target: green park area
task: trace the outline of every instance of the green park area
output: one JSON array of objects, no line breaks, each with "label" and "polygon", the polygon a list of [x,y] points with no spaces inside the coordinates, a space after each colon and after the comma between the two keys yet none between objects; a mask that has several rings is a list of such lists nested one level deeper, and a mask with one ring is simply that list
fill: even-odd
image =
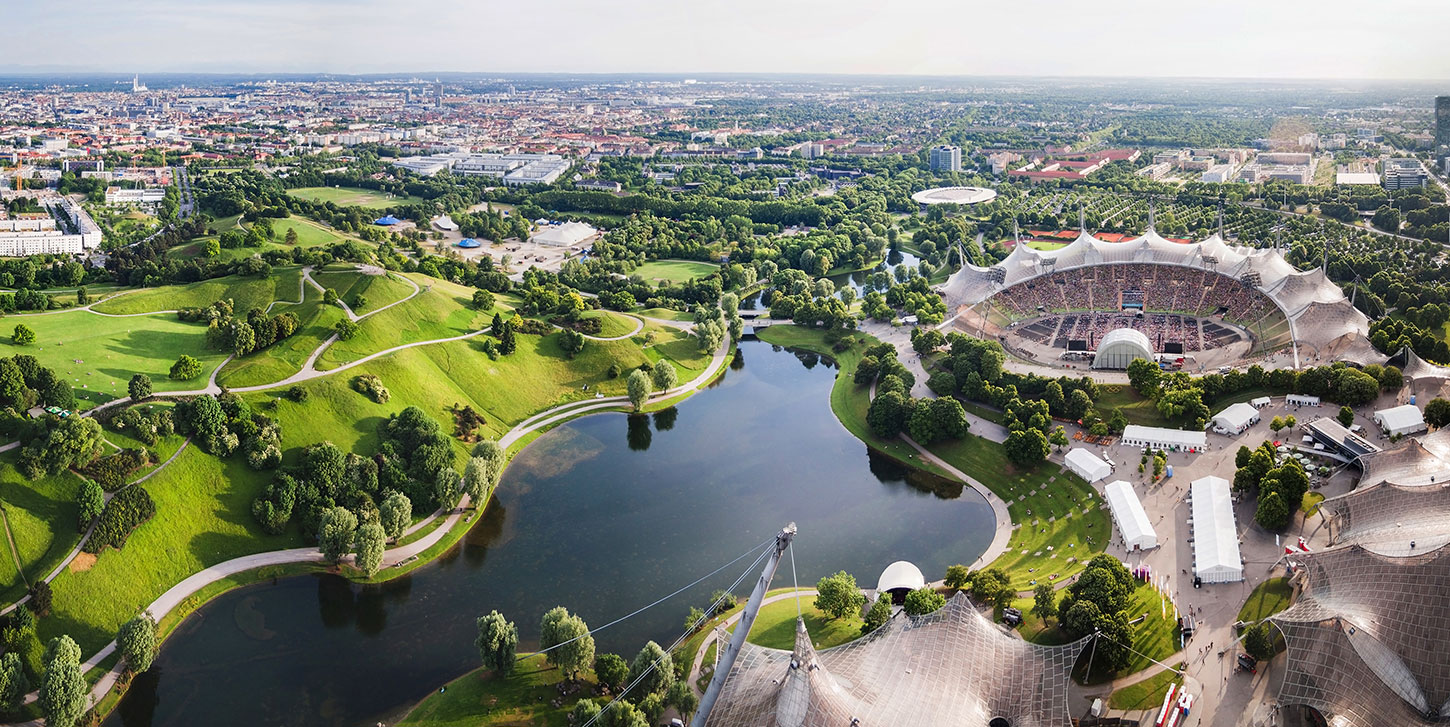
[{"label": "green park area", "polygon": [[[349,305],[355,314],[362,315],[407,298],[417,290],[407,282],[387,273],[370,274],[359,271],[355,265],[335,265],[311,271],[311,276],[321,287],[332,289],[340,300]],[[365,302],[362,306],[356,305],[360,298]]]},{"label": "green park area", "polygon": [[[226,358],[226,352],[206,348],[205,324],[182,322],[172,312],[109,318],[83,309],[36,315],[14,316],[11,320],[29,327],[37,334],[34,342],[23,346],[12,343],[8,335],[0,339],[3,356],[25,354],[35,356],[43,366],[50,368],[72,384],[81,407],[85,408],[126,395],[128,381],[133,373],[143,373],[151,377],[155,391],[191,390],[205,386],[206,376]],[[176,382],[168,378],[169,368],[184,353],[202,361],[204,374],[192,380]]]},{"label": "green park area", "polygon": [[350,187],[304,187],[288,190],[289,195],[317,202],[330,202],[340,206],[356,206],[377,209],[422,202],[420,198],[409,196],[396,196],[373,190]]},{"label": "green park area", "polygon": [[1287,578],[1280,577],[1266,580],[1253,589],[1239,613],[1238,620],[1247,623],[1258,622],[1287,608],[1290,604],[1293,590]]},{"label": "green park area", "polygon": [[634,270],[630,275],[637,275],[648,281],[659,283],[679,283],[710,274],[718,270],[718,265],[712,263],[697,261],[664,259],[646,262]]},{"label": "green park area", "polygon": [[466,727],[531,725],[562,727],[569,724],[568,714],[574,703],[573,698],[556,707],[552,703],[559,695],[558,684],[565,677],[559,669],[549,666],[541,655],[522,660],[507,678],[500,679],[481,669],[470,672],[452,681],[414,707],[405,718],[396,723],[399,727]]},{"label": "green park area", "polygon": [[235,310],[243,314],[252,308],[266,308],[273,300],[296,301],[302,276],[300,266],[275,269],[270,277],[261,278],[229,276],[193,283],[145,288],[112,297],[94,305],[92,309],[99,313],[115,315],[130,315],[168,311],[191,307],[206,307],[219,300],[231,299]]},{"label": "green park area", "polygon": [[[1111,708],[1130,711],[1143,710],[1156,710],[1161,706],[1165,695],[1170,686],[1182,683],[1182,677],[1176,670],[1164,669],[1152,676],[1120,689],[1114,690],[1109,698],[1108,704]],[[1182,668],[1181,663],[1177,668]]]},{"label": "green park area", "polygon": [[[260,245],[235,248],[221,248],[216,256],[210,259],[216,262],[230,262],[273,250],[289,249],[295,246],[304,248],[330,244],[350,239],[342,234],[310,219],[295,216],[284,218],[273,218],[269,219],[274,235]],[[219,235],[205,235],[166,251],[169,258],[192,259],[205,257],[208,242],[219,240]],[[219,233],[234,230],[249,231],[250,224],[241,222],[236,216],[214,221],[209,228]],[[289,245],[286,240],[289,231],[296,232],[296,242]]]}]

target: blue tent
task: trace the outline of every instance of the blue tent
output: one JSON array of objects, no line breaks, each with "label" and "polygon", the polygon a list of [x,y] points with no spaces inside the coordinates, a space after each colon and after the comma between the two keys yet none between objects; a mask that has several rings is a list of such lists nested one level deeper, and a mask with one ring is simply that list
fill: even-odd
[{"label": "blue tent", "polygon": [[479,248],[482,244],[474,238],[467,238],[459,241],[455,246],[462,248]]},{"label": "blue tent", "polygon": [[389,226],[398,224],[402,221],[391,215],[387,215],[376,220],[374,224],[382,226]]}]

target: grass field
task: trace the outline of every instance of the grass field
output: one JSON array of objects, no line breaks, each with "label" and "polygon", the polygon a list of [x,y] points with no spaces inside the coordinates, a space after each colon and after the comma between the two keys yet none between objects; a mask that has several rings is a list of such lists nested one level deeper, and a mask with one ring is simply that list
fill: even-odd
[{"label": "grass field", "polygon": [[945,471],[933,464],[922,460],[911,446],[899,438],[885,439],[874,436],[866,422],[866,413],[870,403],[870,391],[868,386],[857,386],[853,380],[854,371],[865,349],[878,342],[874,337],[861,334],[854,335],[850,346],[844,351],[836,352],[831,345],[825,342],[823,331],[791,325],[787,326],[771,326],[756,333],[759,339],[777,345],[800,348],[828,356],[837,362],[839,368],[831,394],[831,406],[838,419],[851,433],[871,447],[907,464],[939,476],[951,478]]},{"label": "grass field", "polygon": [[[36,342],[26,346],[13,345],[7,337],[0,337],[0,354],[8,356],[22,353],[31,355],[71,383],[83,408],[126,395],[129,378],[134,373],[143,373],[151,377],[155,391],[189,390],[204,386],[206,376],[226,358],[226,352],[206,348],[204,324],[181,322],[171,313],[119,318],[102,316],[83,310],[16,318],[37,333]],[[203,376],[189,381],[174,381],[168,378],[169,368],[182,353],[201,359],[204,367]]]},{"label": "grass field", "polygon": [[1108,703],[1111,708],[1125,710],[1155,710],[1161,707],[1165,695],[1170,685],[1180,683],[1182,678],[1176,671],[1165,669],[1157,674],[1142,681],[1112,692]]},{"label": "grass field", "polygon": [[[82,479],[69,472],[32,481],[27,480],[15,469],[18,453],[10,452],[0,456],[0,480],[6,483],[0,496],[25,576],[30,582],[42,578],[64,558],[79,540],[75,499]],[[7,605],[25,593],[24,582],[16,572],[6,546],[0,549],[0,557],[6,564],[0,571],[6,579],[0,583],[0,594]]]},{"label": "grass field", "polygon": [[1031,239],[1030,239],[1024,241],[1023,244],[1032,249],[1043,251],[1051,251],[1060,249],[1066,247],[1068,243]]},{"label": "grass field", "polygon": [[666,260],[647,261],[629,274],[638,275],[649,281],[655,282],[680,283],[698,277],[709,275],[718,269],[718,265],[706,262],[682,260]]},{"label": "grass field", "polygon": [[51,615],[39,621],[40,644],[59,634],[70,634],[85,653],[90,655],[114,637],[118,627],[173,585],[209,565],[246,554],[302,545],[299,535],[268,536],[257,527],[250,511],[251,502],[271,475],[250,470],[240,455],[224,461],[190,446],[173,463],[144,484],[156,504],[156,515],[133,532],[122,550],[105,549],[87,570],[66,569],[53,581],[54,601]]},{"label": "grass field", "polygon": [[367,208],[378,209],[422,202],[420,198],[409,196],[395,197],[378,191],[347,187],[305,187],[288,190],[288,193],[293,196],[317,202],[331,202],[340,206],[357,206]]},{"label": "grass field", "polygon": [[568,714],[577,700],[577,696],[565,699],[559,707],[552,707],[552,700],[560,696],[556,685],[564,676],[558,669],[548,666],[541,655],[520,662],[507,679],[499,679],[480,669],[465,674],[423,700],[403,719],[396,723],[399,727],[477,727],[499,725],[541,727],[563,727],[569,724]]},{"label": "grass field", "polygon": [[409,276],[423,292],[403,303],[360,321],[360,330],[351,340],[337,342],[326,350],[317,363],[318,369],[327,369],[362,358],[372,353],[413,342],[459,336],[488,326],[495,312],[504,312],[506,317],[512,305],[502,297],[497,298],[496,308],[486,311],[475,310],[471,305],[472,288],[416,274]]},{"label": "grass field", "polygon": [[[747,640],[756,645],[783,650],[792,650],[795,642],[797,611],[796,599],[786,599],[765,605],[761,608]],[[801,596],[800,609],[815,648],[825,649],[851,641],[861,636],[862,619],[853,615],[838,619],[830,619],[814,605],[814,596]]]},{"label": "grass field", "polygon": [[[311,272],[312,278],[325,288],[332,288],[341,300],[351,306],[355,314],[363,315],[392,303],[402,300],[413,294],[414,288],[390,274],[376,275],[363,274],[352,265],[335,265]],[[353,304],[361,294],[367,301],[366,306],[359,308]]]},{"label": "grass field", "polygon": [[600,333],[596,334],[598,337],[609,338],[617,337],[631,333],[637,327],[638,322],[635,318],[612,311],[604,310],[586,312],[584,318],[600,318],[602,322],[602,328]]},{"label": "grass field", "polygon": [[345,316],[339,306],[322,304],[322,293],[307,285],[302,305],[280,303],[273,307],[272,313],[291,312],[297,316],[301,325],[293,335],[271,346],[264,351],[231,360],[218,374],[218,384],[230,387],[236,387],[266,384],[281,380],[299,371],[312,352],[332,335],[334,324]]},{"label": "grass field", "polygon": [[641,315],[650,318],[675,321],[692,321],[693,317],[691,313],[665,308],[649,308],[637,312]]},{"label": "grass field", "polygon": [[1121,410],[1128,423],[1140,425],[1175,428],[1177,424],[1163,416],[1158,410],[1154,402],[1139,395],[1131,386],[1124,384],[1106,384],[1099,387],[1099,396],[1094,405],[1095,411],[1105,420],[1109,418],[1113,409]]},{"label": "grass field", "polygon": [[1257,622],[1289,607],[1292,589],[1286,577],[1268,579],[1256,586],[1247,599],[1238,616],[1238,620],[1246,622]]},{"label": "grass field", "polygon": [[[271,222],[275,233],[274,238],[257,247],[246,247],[220,250],[219,255],[211,260],[222,262],[229,262],[272,250],[293,248],[284,242],[288,229],[295,229],[298,235],[297,247],[310,247],[339,242],[349,238],[314,221],[301,217],[273,218]],[[217,239],[217,236],[207,235],[166,251],[169,258],[191,259],[203,256],[206,242]],[[232,217],[216,221],[210,227],[221,232],[231,229],[247,230],[250,225],[243,225],[238,218]]]},{"label": "grass field", "polygon": [[1051,463],[1043,463],[1030,470],[1023,470],[1009,462],[1001,445],[971,435],[961,440],[940,442],[930,447],[932,452],[957,468],[974,476],[1006,502],[1015,527],[1009,539],[1008,550],[990,565],[1006,570],[1018,591],[1030,590],[1037,581],[1056,584],[1082,570],[1087,561],[1102,551],[1111,536],[1110,520],[1094,490],[1080,478]]},{"label": "grass field", "polygon": [[274,300],[296,301],[301,277],[301,267],[275,269],[269,278],[246,278],[239,276],[229,276],[188,284],[170,285],[144,289],[118,296],[95,305],[93,309],[102,313],[124,315],[172,310],[187,307],[205,307],[220,299],[232,299],[236,313],[244,316],[252,307],[264,308]]}]

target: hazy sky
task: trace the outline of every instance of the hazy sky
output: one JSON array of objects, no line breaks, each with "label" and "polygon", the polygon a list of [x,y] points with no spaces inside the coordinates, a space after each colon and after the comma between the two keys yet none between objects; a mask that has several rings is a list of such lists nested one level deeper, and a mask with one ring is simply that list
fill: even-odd
[{"label": "hazy sky", "polygon": [[1057,75],[1351,78],[1450,78],[1450,2],[1440,0],[1004,0],[330,0],[10,0],[3,9],[6,45],[0,67],[61,66],[126,73],[163,71],[318,72],[800,72],[961,75]]}]

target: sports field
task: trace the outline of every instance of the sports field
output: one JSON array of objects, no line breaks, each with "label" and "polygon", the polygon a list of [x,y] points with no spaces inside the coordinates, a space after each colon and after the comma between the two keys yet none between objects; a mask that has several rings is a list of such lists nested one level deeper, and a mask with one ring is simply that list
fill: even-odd
[{"label": "sports field", "polygon": [[341,206],[356,206],[377,209],[420,202],[424,200],[411,196],[399,197],[376,191],[349,187],[307,187],[288,190],[290,195],[318,202],[332,202]]},{"label": "sports field", "polygon": [[696,261],[678,260],[657,260],[644,263],[634,270],[631,274],[640,276],[652,282],[659,282],[680,283],[695,278],[711,274],[718,268],[717,264]]}]

